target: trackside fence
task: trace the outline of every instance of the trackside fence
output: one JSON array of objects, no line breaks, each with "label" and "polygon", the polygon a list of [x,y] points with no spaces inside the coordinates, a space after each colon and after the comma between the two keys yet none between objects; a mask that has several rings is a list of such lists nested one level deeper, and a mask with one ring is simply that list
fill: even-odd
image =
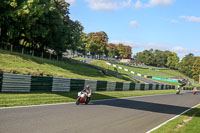
[{"label": "trackside fence", "polygon": [[[175,89],[175,85],[157,84],[143,84],[132,82],[126,82],[106,81],[98,80],[78,79],[65,78],[51,77],[35,76],[18,74],[2,73],[0,73],[0,92],[62,92],[79,91],[83,89],[86,85],[89,85],[92,89],[92,91],[124,91],[145,90],[160,90],[171,89]],[[192,90],[192,88],[184,88],[184,90]]]}]

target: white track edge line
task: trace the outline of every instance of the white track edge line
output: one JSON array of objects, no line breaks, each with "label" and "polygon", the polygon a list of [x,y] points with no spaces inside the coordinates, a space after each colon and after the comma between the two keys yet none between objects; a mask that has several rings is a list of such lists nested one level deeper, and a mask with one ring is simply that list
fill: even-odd
[{"label": "white track edge line", "polygon": [[164,122],[152,129],[146,132],[146,133],[150,133],[155,130],[159,128],[169,122],[175,119],[185,113],[198,106],[200,106],[200,104],[198,104],[186,110],[178,115],[175,116],[168,120]]}]

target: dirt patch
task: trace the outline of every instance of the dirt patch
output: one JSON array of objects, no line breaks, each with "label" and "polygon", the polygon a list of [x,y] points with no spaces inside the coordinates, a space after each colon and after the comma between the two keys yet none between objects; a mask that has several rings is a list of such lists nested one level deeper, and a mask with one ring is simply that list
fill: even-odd
[{"label": "dirt patch", "polygon": [[187,123],[192,120],[192,119],[200,110],[196,112],[191,116],[190,116],[183,118],[182,122],[176,125],[175,129],[173,130],[177,131],[180,127],[181,128]]},{"label": "dirt patch", "polygon": [[[186,123],[190,121],[191,119],[192,121],[192,117],[191,116],[182,120],[184,121],[182,122]],[[193,116],[194,116],[194,115],[193,114]]]},{"label": "dirt patch", "polygon": [[183,119],[181,123],[177,124],[174,130],[177,131],[179,131],[177,130],[183,127],[183,126],[191,120],[193,119],[191,118],[195,115],[191,116],[190,116]]}]

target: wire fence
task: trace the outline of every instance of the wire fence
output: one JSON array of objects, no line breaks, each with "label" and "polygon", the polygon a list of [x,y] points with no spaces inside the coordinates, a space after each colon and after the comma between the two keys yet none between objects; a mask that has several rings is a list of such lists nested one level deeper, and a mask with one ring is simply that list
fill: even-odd
[{"label": "wire fence", "polygon": [[42,58],[54,60],[63,61],[65,58],[62,57],[62,54],[58,55],[55,51],[48,49],[41,49],[26,47],[19,45],[18,46],[14,45],[10,45],[0,44],[0,49],[9,51],[14,52],[15,52],[28,55],[34,56]]}]

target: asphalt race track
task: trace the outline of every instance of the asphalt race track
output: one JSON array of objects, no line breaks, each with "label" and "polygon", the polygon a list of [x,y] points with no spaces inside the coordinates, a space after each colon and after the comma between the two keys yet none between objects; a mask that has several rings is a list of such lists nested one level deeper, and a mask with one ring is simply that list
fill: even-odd
[{"label": "asphalt race track", "polygon": [[155,80],[152,80],[148,78],[138,77],[140,76],[127,75],[130,77],[134,79],[145,83],[152,84],[166,84]]},{"label": "asphalt race track", "polygon": [[94,101],[87,105],[75,105],[75,103],[67,104],[56,105],[42,106],[31,107],[13,108],[0,108],[0,133],[81,133],[144,133],[169,119],[194,106],[200,103],[200,94],[194,95],[191,93],[185,93],[180,95],[173,94],[142,97],[131,98],[125,99],[117,99],[101,101]]}]

